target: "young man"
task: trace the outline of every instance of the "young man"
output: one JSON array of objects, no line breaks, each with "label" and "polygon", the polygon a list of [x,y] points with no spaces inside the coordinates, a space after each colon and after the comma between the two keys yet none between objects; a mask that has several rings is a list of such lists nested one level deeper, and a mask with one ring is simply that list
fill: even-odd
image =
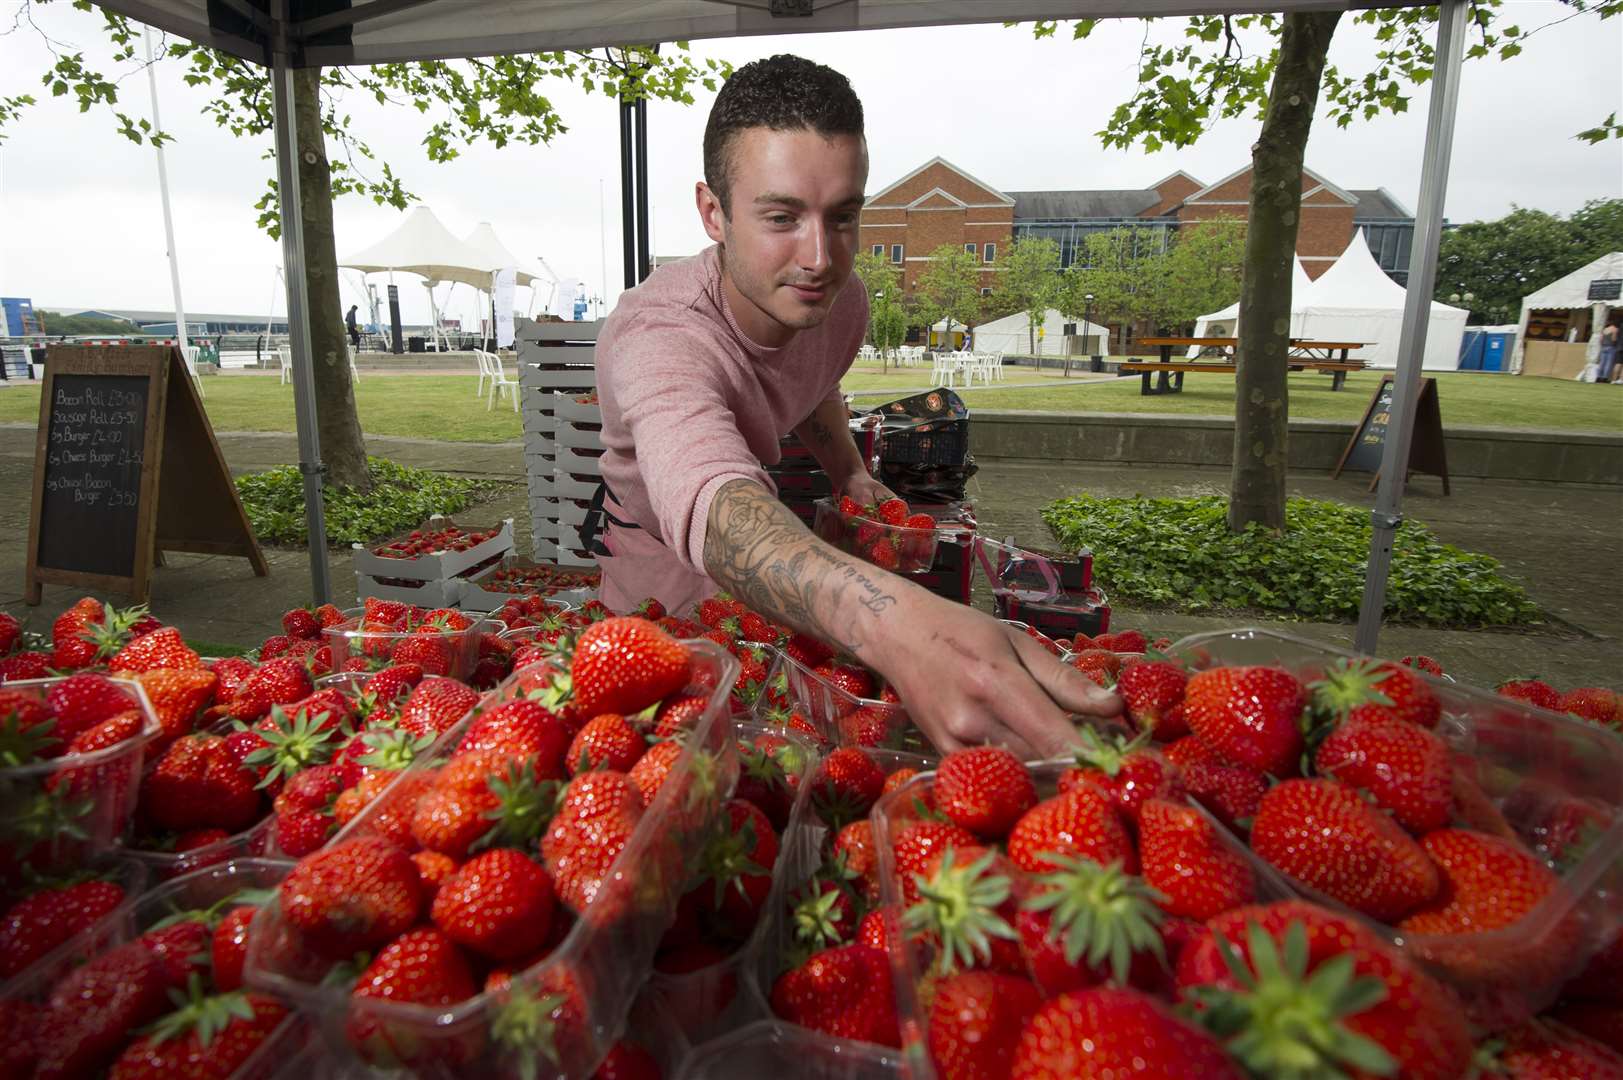
[{"label": "young man", "polygon": [[1115,716],[1120,701],[1056,660],[1028,637],[821,542],[776,497],[761,462],[777,462],[779,436],[791,429],[811,448],[839,491],[863,503],[891,495],[867,473],[850,433],[839,384],[864,337],[868,314],[865,290],[851,278],[868,167],[861,105],[844,76],[802,58],[780,55],[739,68],[716,97],[704,136],[704,180],[695,186],[698,213],[715,247],[661,270],[622,297],[599,337],[597,360],[603,427],[607,557],[602,557],[604,601],[621,610],[653,595],[675,611],[722,587],[767,616],[839,644],[888,677],[923,730],[944,751],[985,742],[1004,744],[1024,755],[1059,755],[1075,738],[1065,711]]}]

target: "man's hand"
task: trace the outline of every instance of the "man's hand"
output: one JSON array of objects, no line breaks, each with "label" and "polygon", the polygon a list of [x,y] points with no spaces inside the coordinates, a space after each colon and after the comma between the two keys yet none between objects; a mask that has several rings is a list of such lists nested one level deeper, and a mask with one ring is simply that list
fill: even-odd
[{"label": "man's hand", "polygon": [[1005,746],[1026,761],[1066,755],[1078,740],[1068,713],[1107,718],[1121,715],[1121,699],[1061,662],[1030,637],[972,609],[919,590],[909,594],[894,620],[895,634],[889,641],[875,638],[862,654],[894,684],[912,719],[943,754],[968,746],[989,744]]},{"label": "man's hand", "polygon": [[859,504],[866,505],[876,505],[895,496],[885,485],[864,471],[850,476],[839,489],[838,494],[849,497]]}]

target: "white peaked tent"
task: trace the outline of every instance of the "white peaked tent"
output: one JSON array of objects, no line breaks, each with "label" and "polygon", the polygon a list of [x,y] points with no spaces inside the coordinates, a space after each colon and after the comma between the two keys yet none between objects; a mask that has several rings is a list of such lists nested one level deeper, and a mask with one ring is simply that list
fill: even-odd
[{"label": "white peaked tent", "polygon": [[[973,346],[976,352],[1032,355],[1032,333],[1026,312],[1017,313],[974,327]],[[1082,320],[1069,320],[1058,309],[1048,308],[1041,326],[1042,334],[1036,341],[1036,356],[1063,356],[1066,348],[1065,326],[1074,322],[1077,335],[1090,334],[1099,335],[1101,347],[1108,353],[1108,328],[1094,324],[1083,324]]]},{"label": "white peaked tent", "polygon": [[1603,279],[1623,279],[1623,250],[1604,255],[1524,297],[1522,301],[1512,369],[1519,373],[1522,367],[1525,336],[1531,312],[1537,310],[1571,310],[1589,308],[1597,309],[1593,324],[1592,340],[1598,334],[1607,316],[1607,308],[1620,306],[1590,300],[1588,296],[1590,282]]},{"label": "white peaked tent", "polygon": [[[1305,297],[1293,300],[1293,335],[1317,341],[1367,342],[1366,348],[1350,351],[1349,359],[1361,359],[1374,368],[1396,368],[1407,290],[1389,277],[1376,262],[1360,229],[1335,264],[1308,287]],[[1457,366],[1468,311],[1433,301],[1430,306],[1430,319],[1422,365],[1426,370],[1456,370]]]},{"label": "white peaked tent", "polygon": [[338,260],[339,266],[359,270],[364,273],[397,271],[416,274],[424,278],[431,311],[431,332],[438,347],[443,349],[446,343],[440,338],[440,308],[432,290],[440,281],[465,282],[479,289],[490,289],[492,271],[497,268],[486,254],[451,234],[427,205],[419,205],[412,208],[394,231],[370,247]]},{"label": "white peaked tent", "polygon": [[464,240],[465,244],[480,254],[486,261],[492,270],[511,269],[516,271],[516,285],[523,287],[529,287],[537,276],[523,267],[527,264],[502,244],[490,223],[481,221]]},{"label": "white peaked tent", "polygon": [[[1239,318],[1240,303],[1237,301],[1224,309],[1201,317],[1197,319],[1192,337],[1232,337],[1237,334]],[[1293,263],[1292,286],[1292,314],[1291,337],[1300,337],[1298,311],[1312,284],[1299,258],[1294,258]],[[1189,354],[1192,358],[1200,352],[1200,347],[1191,347]]]}]

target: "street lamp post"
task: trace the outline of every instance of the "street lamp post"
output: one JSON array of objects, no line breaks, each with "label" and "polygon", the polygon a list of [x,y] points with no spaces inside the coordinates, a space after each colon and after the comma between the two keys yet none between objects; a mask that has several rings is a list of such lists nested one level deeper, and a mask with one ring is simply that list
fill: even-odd
[{"label": "street lamp post", "polygon": [[[1095,299],[1094,294],[1085,294],[1084,341],[1089,340],[1091,336],[1091,313],[1092,305]],[[1102,356],[1098,351],[1090,352],[1090,369],[1094,372],[1102,372]]]}]

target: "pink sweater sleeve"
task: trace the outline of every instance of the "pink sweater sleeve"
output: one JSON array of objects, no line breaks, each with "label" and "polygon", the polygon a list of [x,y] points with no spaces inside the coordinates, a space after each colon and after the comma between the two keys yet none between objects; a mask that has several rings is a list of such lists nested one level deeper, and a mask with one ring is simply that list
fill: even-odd
[{"label": "pink sweater sleeve", "polygon": [[689,327],[656,325],[651,321],[622,336],[616,363],[603,372],[621,412],[621,426],[630,435],[649,500],[658,521],[661,538],[682,563],[704,574],[703,548],[710,504],[719,487],[736,478],[750,479],[772,492],[772,484],[740,432],[740,424],[748,420],[735,415],[720,387],[714,384],[714,365],[695,364],[694,357],[717,346]]}]

